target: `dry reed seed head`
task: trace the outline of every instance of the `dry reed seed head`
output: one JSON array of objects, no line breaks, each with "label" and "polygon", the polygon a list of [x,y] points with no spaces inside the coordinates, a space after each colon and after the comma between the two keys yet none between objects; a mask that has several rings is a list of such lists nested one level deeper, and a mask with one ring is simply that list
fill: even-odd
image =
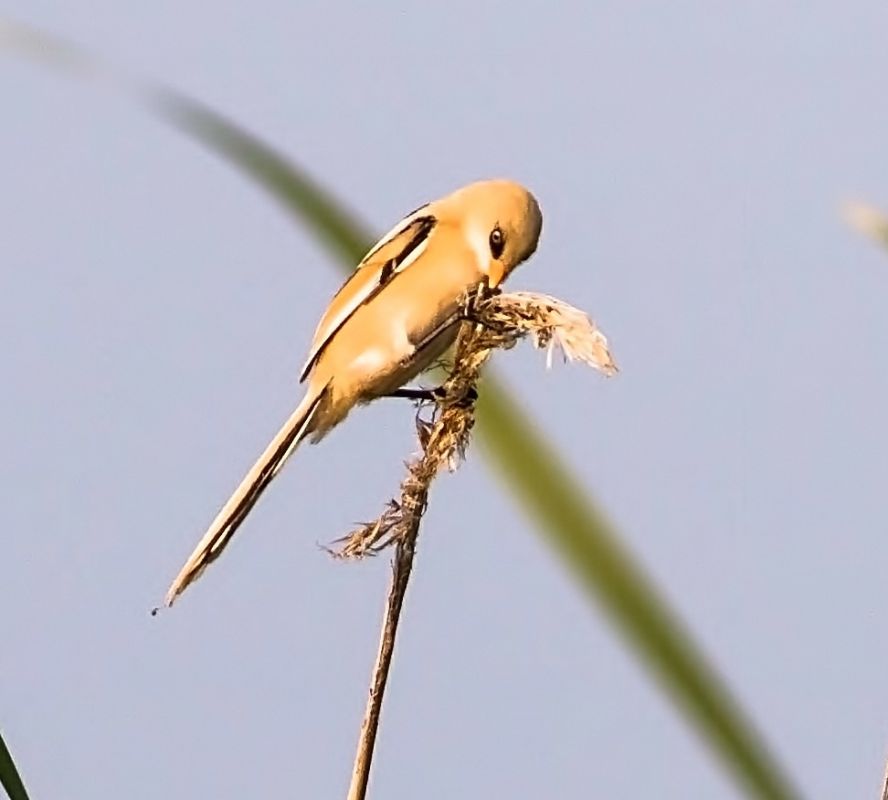
[{"label": "dry reed seed head", "polygon": [[607,339],[585,313],[569,304],[548,295],[529,292],[515,292],[493,296],[481,304],[478,311],[480,321],[493,330],[492,342],[500,341],[511,346],[520,339],[529,335],[537,348],[549,348],[546,364],[551,365],[554,349],[558,348],[567,361],[579,360],[597,369],[607,376],[611,376],[617,372],[618,368],[608,349]]},{"label": "dry reed seed head", "polygon": [[859,232],[871,238],[884,242],[888,242],[888,215],[865,203],[855,201],[845,203],[843,209],[843,217],[848,224]]},{"label": "dry reed seed head", "polygon": [[431,421],[426,419],[422,416],[423,410],[421,405],[416,414],[415,422],[417,437],[421,449],[424,451],[427,447],[433,429],[433,425]]},{"label": "dry reed seed head", "polygon": [[555,298],[537,293],[521,292],[508,294],[497,294],[482,300],[471,309],[475,321],[463,323],[456,343],[454,361],[444,387],[443,397],[429,404],[421,403],[417,409],[416,428],[421,452],[407,463],[407,474],[401,483],[399,500],[391,499],[377,521],[358,526],[345,540],[337,555],[354,559],[374,554],[394,543],[412,547],[428,504],[428,495],[432,481],[444,466],[453,472],[465,456],[475,419],[475,389],[483,366],[494,350],[510,348],[529,335],[537,348],[548,348],[547,361],[550,365],[554,350],[559,349],[566,360],[580,360],[610,376],[618,370],[608,349],[607,340],[585,313]]}]

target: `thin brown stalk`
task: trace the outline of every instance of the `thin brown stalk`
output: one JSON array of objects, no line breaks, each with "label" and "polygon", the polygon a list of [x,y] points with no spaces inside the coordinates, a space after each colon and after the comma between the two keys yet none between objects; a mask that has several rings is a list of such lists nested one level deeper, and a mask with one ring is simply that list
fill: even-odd
[{"label": "thin brown stalk", "polygon": [[361,526],[346,538],[337,555],[344,557],[360,557],[373,554],[390,545],[395,545],[392,577],[376,662],[373,669],[369,695],[360,733],[347,800],[365,800],[383,700],[391,664],[399,620],[413,564],[422,516],[427,508],[429,492],[435,476],[445,467],[454,470],[465,455],[475,418],[475,402],[481,369],[495,349],[511,348],[520,339],[529,335],[538,347],[558,348],[567,359],[580,359],[610,375],[617,369],[608,351],[605,338],[582,312],[552,297],[527,293],[493,295],[471,305],[472,322],[463,325],[456,345],[453,366],[444,386],[441,399],[432,404],[431,414],[425,415],[428,406],[421,406],[416,419],[421,453],[407,464],[407,474],[401,484],[399,498],[390,500],[382,514],[374,521]]},{"label": "thin brown stalk", "polygon": [[404,541],[397,544],[393,564],[392,577],[376,662],[373,671],[369,696],[359,736],[359,740],[347,800],[365,800],[382,705],[390,667],[403,601],[412,569],[415,540],[419,529],[418,524],[413,530],[412,542]]},{"label": "thin brown stalk", "polygon": [[475,337],[474,330],[465,328],[458,344],[457,366],[445,386],[445,399],[436,405],[436,421],[428,422],[418,417],[417,426],[423,450],[422,455],[408,465],[408,475],[402,483],[400,501],[392,500],[378,520],[355,531],[342,548],[341,555],[360,556],[394,541],[395,545],[391,581],[377,657],[373,670],[369,695],[360,733],[347,800],[365,800],[383,700],[388,678],[400,616],[412,568],[422,515],[427,506],[430,483],[441,467],[463,453],[474,418],[474,401],[472,391],[480,370],[490,353],[471,355],[469,348]]},{"label": "thin brown stalk", "polygon": [[884,774],[882,784],[882,788],[879,796],[881,800],[888,800],[888,763],[886,763],[885,773]]}]

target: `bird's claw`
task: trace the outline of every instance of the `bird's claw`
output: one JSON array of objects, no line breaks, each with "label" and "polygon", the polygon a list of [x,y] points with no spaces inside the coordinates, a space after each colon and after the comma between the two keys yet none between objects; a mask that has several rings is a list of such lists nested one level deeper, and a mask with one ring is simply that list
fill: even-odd
[{"label": "bird's claw", "polygon": [[[430,389],[418,389],[402,388],[394,391],[386,396],[390,397],[404,398],[422,402],[430,402],[441,403],[450,399],[445,386],[441,385]],[[455,403],[460,404],[464,403],[471,404],[478,400],[478,392],[474,387],[470,387],[460,399],[453,399]]]}]

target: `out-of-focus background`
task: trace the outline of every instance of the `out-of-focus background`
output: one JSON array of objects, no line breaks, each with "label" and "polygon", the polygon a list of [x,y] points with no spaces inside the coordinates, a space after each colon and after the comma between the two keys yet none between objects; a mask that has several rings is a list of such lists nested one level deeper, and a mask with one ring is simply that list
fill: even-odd
[{"label": "out-of-focus background", "polygon": [[[888,746],[886,562],[888,259],[839,220],[839,203],[857,196],[888,206],[887,6],[883,2],[539,3],[358,4],[261,2],[82,4],[26,0],[1,10],[191,93],[243,122],[311,169],[380,232],[417,205],[475,178],[504,175],[527,182],[541,200],[546,220],[540,251],[511,284],[553,293],[589,310],[608,335],[623,372],[612,381],[579,367],[545,370],[542,356],[525,347],[496,358],[500,369],[625,535],[809,796],[874,797]],[[356,413],[320,447],[300,451],[224,556],[169,614],[148,616],[211,517],[300,396],[297,374],[317,318],[342,279],[313,240],[242,176],[115,94],[4,57],[0,71],[2,445],[0,719],[34,798],[337,797],[347,784],[388,577],[388,560],[337,564],[316,548],[379,512],[414,445],[410,405],[386,401]],[[735,797],[735,790],[603,620],[588,605],[476,454],[435,491],[408,600],[375,762],[372,794],[378,797]]]}]

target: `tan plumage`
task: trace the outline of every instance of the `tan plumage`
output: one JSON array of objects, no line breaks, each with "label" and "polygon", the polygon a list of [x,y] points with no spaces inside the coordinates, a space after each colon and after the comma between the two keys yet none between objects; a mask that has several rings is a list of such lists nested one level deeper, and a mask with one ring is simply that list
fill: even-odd
[{"label": "tan plumage", "polygon": [[466,291],[485,281],[493,289],[535,251],[543,221],[537,202],[525,188],[509,180],[475,182],[409,214],[373,247],[332,300],[317,327],[301,379],[308,381],[304,398],[225,504],[168,590],[165,601],[168,606],[220,554],[258,498],[302,439],[309,435],[315,443],[344,418],[354,406],[394,392],[426,369],[455,341],[461,307]]}]

